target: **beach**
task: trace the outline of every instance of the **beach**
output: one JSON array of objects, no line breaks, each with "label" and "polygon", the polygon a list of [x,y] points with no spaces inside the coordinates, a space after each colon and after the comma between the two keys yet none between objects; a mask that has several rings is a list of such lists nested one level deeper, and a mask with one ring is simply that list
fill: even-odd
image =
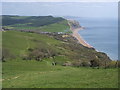
[{"label": "beach", "polygon": [[81,30],[82,30],[82,28],[78,28],[76,29],[72,29],[73,35],[79,42],[81,44],[84,46],[88,47],[89,48],[94,48],[89,44],[82,38],[78,32]]},{"label": "beach", "polygon": [[72,35],[74,37],[78,40],[78,42],[84,46],[90,48],[94,48],[89,44],[80,36],[79,31],[84,29],[82,28],[84,27],[74,28],[73,28],[69,22],[68,20],[69,27],[70,25],[70,30],[73,32]]}]

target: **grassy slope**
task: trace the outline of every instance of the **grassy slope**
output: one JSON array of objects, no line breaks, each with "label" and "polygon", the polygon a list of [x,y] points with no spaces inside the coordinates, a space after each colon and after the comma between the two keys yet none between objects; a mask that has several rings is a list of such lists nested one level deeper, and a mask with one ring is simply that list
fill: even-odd
[{"label": "grassy slope", "polygon": [[45,32],[61,32],[68,33],[72,31],[69,30],[69,26],[67,25],[67,21],[65,20],[63,21],[61,21],[61,22],[48,25],[38,27],[26,26],[22,26],[17,24],[14,26],[10,25],[12,26],[5,26],[6,28],[20,30],[22,29],[27,30],[25,29],[30,30],[39,30]]},{"label": "grassy slope", "polygon": [[31,17],[25,16],[3,16],[3,25],[5,28],[19,30],[23,29],[26,30],[26,29],[29,30],[38,30],[48,32],[64,32],[68,33],[70,32],[69,27],[67,20],[64,19],[59,17],[57,18],[50,16],[46,16],[42,17],[42,16],[37,17],[36,15],[36,17],[32,17],[31,15]]},{"label": "grassy slope", "polygon": [[[42,48],[43,47],[54,47],[54,45],[57,45],[61,43],[61,42],[54,39],[55,38],[50,38],[44,35],[35,34],[31,33],[20,32],[16,31],[6,31],[8,32],[3,32],[3,48],[7,48],[10,52],[11,51],[10,53],[14,54],[16,56],[17,54],[17,56],[23,53],[24,54],[27,50],[29,48],[33,48],[38,47],[38,46]],[[37,41],[34,41],[35,40]]]},{"label": "grassy slope", "polygon": [[49,32],[62,32],[67,33],[71,32],[69,29],[69,27],[66,20],[63,21],[58,23],[57,23],[49,25],[44,26],[40,28],[42,31]]},{"label": "grassy slope", "polygon": [[3,84],[3,88],[9,88],[7,87],[16,88],[109,88],[117,88],[117,82],[118,78],[117,77],[117,69],[101,69],[83,68],[66,67],[58,66],[53,66],[49,63],[50,62],[45,60],[42,62],[32,61],[28,61],[12,60],[14,61],[10,61],[3,63],[3,80],[4,78]]},{"label": "grassy slope", "polygon": [[[62,45],[62,41],[57,40],[51,37],[51,38],[45,35],[41,35],[32,33],[28,33],[15,31],[6,31],[8,32],[3,32],[3,48],[7,48],[13,55],[17,56],[16,60],[11,59],[6,62],[3,63],[3,79],[5,79],[3,82],[3,87],[10,87],[23,88],[27,87],[32,88],[39,88],[41,87],[46,88],[51,87],[55,88],[59,87],[76,88],[78,87],[83,88],[87,88],[91,87],[91,88],[95,87],[99,88],[100,87],[112,87],[117,87],[117,69],[101,69],[81,68],[67,67],[59,66],[59,65],[54,67],[50,64],[54,61],[53,60],[52,58],[45,59],[41,62],[35,61],[34,60],[28,61],[30,60],[25,61],[18,58],[22,54],[28,53],[27,52],[27,50],[29,47],[34,48],[40,46],[38,47],[44,48],[49,47],[53,48],[54,47],[57,51],[61,52],[58,47],[56,46]],[[55,59],[56,60],[61,62],[64,61],[68,61],[70,60],[66,57],[60,56],[56,56]],[[69,52],[69,53],[71,52],[66,50],[68,49],[63,50],[62,52]]]}]

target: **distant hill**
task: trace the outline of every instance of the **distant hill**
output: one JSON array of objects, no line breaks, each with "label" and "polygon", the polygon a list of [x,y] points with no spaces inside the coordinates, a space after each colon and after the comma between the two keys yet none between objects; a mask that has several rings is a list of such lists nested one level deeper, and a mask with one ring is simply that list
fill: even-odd
[{"label": "distant hill", "polygon": [[70,32],[68,22],[67,24],[67,20],[65,20],[65,19],[61,17],[45,16],[17,16],[3,15],[2,18],[2,24],[3,28],[10,29],[19,30],[23,29],[21,30],[37,30],[45,32]]},{"label": "distant hill", "polygon": [[64,20],[66,20],[60,17],[56,17],[56,18],[52,16],[14,16],[4,15],[3,14],[2,19],[3,26],[11,25],[22,24],[26,24],[28,26],[36,26],[37,27],[51,24],[59,22]]}]

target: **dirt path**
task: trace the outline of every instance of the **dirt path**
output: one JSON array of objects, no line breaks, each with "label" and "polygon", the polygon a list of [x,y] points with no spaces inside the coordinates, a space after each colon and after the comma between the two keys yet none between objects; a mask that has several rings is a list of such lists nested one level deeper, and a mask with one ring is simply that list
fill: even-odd
[{"label": "dirt path", "polygon": [[[21,75],[9,78],[4,79],[0,79],[0,81],[11,80],[17,79],[21,77],[21,79],[24,75],[19,76]],[[52,73],[56,71],[49,71],[45,72],[36,72],[31,74],[44,74],[50,72],[48,73]]]},{"label": "dirt path", "polygon": [[5,79],[0,80],[2,81],[7,80],[16,79],[20,77],[21,76],[16,76],[11,78]]}]

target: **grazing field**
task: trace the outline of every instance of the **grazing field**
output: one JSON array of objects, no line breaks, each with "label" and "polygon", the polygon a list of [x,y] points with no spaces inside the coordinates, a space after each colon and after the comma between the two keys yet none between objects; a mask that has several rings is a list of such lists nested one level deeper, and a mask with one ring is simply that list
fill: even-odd
[{"label": "grazing field", "polygon": [[[79,43],[77,39],[73,37],[70,33],[69,26],[67,20],[64,19],[59,17],[45,16],[33,16],[29,17],[25,16],[6,16],[8,15],[4,16],[3,17],[2,44],[2,57],[1,59],[3,63],[2,64],[2,84],[3,88],[117,88],[118,86],[118,69],[116,68],[118,63],[114,61],[110,61],[112,60],[107,56],[107,54],[101,52],[97,52],[94,48],[88,48]],[[30,29],[34,31],[35,30],[40,30],[40,32],[32,32],[28,30]],[[51,32],[55,32],[56,33],[51,33]]]},{"label": "grazing field", "polygon": [[118,81],[117,83],[118,77],[117,69],[96,69],[81,67],[77,68],[73,67],[57,66],[52,66],[50,60],[44,60],[41,62],[36,61],[32,60],[31,61],[17,60],[9,60],[11,61],[4,62],[3,65],[3,88],[117,88],[118,86]]}]

